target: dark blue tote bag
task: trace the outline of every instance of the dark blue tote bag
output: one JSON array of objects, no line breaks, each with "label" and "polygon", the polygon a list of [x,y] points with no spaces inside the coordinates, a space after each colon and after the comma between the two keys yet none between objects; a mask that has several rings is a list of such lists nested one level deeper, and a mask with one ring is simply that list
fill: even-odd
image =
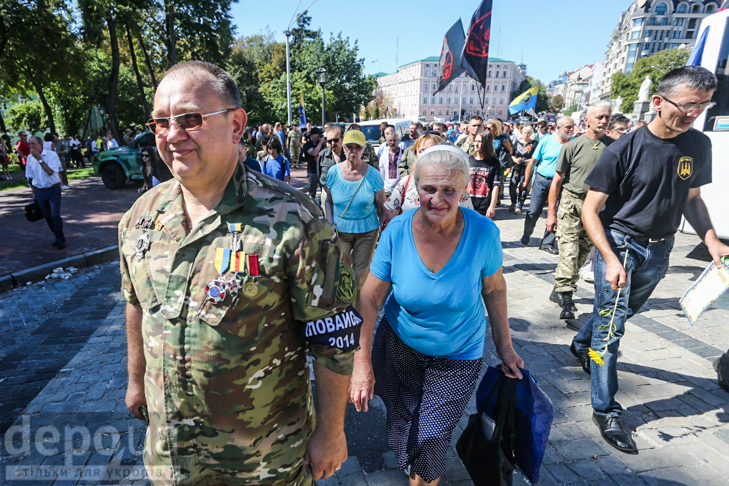
[{"label": "dark blue tote bag", "polygon": [[[522,369],[523,379],[517,380],[516,401],[516,411],[514,419],[514,431],[515,435],[514,456],[519,468],[529,481],[536,484],[539,479],[539,472],[545,452],[554,415],[553,405],[550,399],[537,385],[536,381],[527,369]],[[477,390],[476,397],[477,406],[479,410],[489,396],[490,392],[496,384],[502,372],[500,367],[489,366]],[[491,417],[497,397],[492,396],[485,409],[486,413]]]}]

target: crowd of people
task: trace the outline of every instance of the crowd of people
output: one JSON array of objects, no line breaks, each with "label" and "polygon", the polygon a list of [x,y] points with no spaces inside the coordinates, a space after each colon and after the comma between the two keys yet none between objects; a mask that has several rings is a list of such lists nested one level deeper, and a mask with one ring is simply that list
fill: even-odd
[{"label": "crowd of people", "polygon": [[[636,127],[601,102],[589,107],[584,119],[539,120],[533,125],[476,117],[454,128],[438,122],[426,128],[414,122],[401,141],[394,126],[382,124],[380,148],[370,147],[358,125],[293,128],[266,124],[249,129],[237,86],[228,73],[213,64],[191,61],[171,67],[157,88],[151,129],[156,135],[157,152],[175,176],[175,183],[163,184],[139,198],[120,223],[122,290],[127,303],[128,371],[127,406],[136,417],[149,422],[144,458],[152,483],[201,484],[269,483],[307,485],[338,470],[347,456],[344,422],[346,400],[365,413],[375,392],[386,404],[388,442],[412,486],[437,483],[444,473],[450,438],[478,382],[488,325],[505,375],[520,380],[525,363],[516,353],[510,337],[501,237],[494,219],[505,196],[510,213],[521,215],[528,199],[522,242],[527,246],[546,204],[548,213],[542,248],[560,255],[552,297],[560,306],[563,320],[575,316],[572,296],[580,267],[588,261],[592,246],[595,298],[591,319],[576,336],[570,348],[586,373],[591,373],[593,419],[606,442],[625,453],[637,451],[616,400],[618,347],[628,319],[637,312],[664,275],[681,213],[705,242],[714,262],[729,254],[729,248],[716,238],[699,190],[711,180],[711,141],[689,126],[710,105],[717,78],[704,68],[682,67],[666,74],[651,101],[658,116],[646,126]],[[292,168],[306,164],[308,196],[287,184]],[[312,399],[306,355],[312,356],[317,395]],[[691,173],[678,173],[676,166],[691,157]]]}]

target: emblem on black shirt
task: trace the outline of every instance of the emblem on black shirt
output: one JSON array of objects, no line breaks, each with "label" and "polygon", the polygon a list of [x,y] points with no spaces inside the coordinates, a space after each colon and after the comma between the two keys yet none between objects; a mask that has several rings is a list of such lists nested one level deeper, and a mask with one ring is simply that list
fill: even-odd
[{"label": "emblem on black shirt", "polygon": [[693,161],[692,157],[686,156],[680,159],[678,164],[677,171],[678,176],[683,180],[687,180],[691,176],[693,172]]}]

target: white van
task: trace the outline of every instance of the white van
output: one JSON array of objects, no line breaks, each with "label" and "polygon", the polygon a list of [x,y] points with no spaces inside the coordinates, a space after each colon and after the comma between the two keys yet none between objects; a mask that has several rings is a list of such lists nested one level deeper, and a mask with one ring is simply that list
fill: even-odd
[{"label": "white van", "polygon": [[[725,185],[729,178],[729,68],[728,64],[729,50],[729,10],[725,10],[704,18],[697,39],[701,39],[704,31],[709,29],[700,65],[715,73],[718,80],[718,87],[713,96],[716,106],[698,116],[692,127],[703,132],[710,138],[712,144],[712,183],[701,188],[701,195],[708,209],[715,231],[720,238],[729,238],[729,198]],[[680,231],[695,234],[695,231],[684,218],[679,228]]]},{"label": "white van", "polygon": [[409,126],[413,123],[408,119],[380,119],[361,122],[359,123],[365,136],[367,142],[375,148],[379,147],[381,134],[380,129],[380,124],[384,122],[395,127],[398,136],[401,140],[405,134],[409,134]]}]

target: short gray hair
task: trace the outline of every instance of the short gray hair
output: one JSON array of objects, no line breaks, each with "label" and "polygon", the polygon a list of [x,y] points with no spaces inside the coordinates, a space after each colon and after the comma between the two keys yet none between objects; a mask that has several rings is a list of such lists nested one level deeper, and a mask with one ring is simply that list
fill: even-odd
[{"label": "short gray hair", "polygon": [[574,122],[573,118],[569,117],[571,116],[566,116],[559,117],[556,122],[557,127],[560,128],[564,125],[566,121],[570,121]]},{"label": "short gray hair", "polygon": [[612,104],[608,101],[599,101],[587,107],[585,114],[588,115],[592,109],[593,110],[600,108],[608,108],[612,114]]},{"label": "short gray hair", "polygon": [[36,142],[40,144],[42,146],[44,143],[43,139],[37,136],[31,136],[30,139],[32,140],[36,140]]},{"label": "short gray hair", "polygon": [[712,72],[705,68],[698,66],[684,66],[672,70],[665,74],[656,90],[656,94],[665,97],[673,96],[679,88],[684,87],[702,91],[712,91],[717,89],[717,78]]},{"label": "short gray hair", "polygon": [[163,79],[168,77],[181,79],[190,76],[202,74],[212,77],[211,82],[211,86],[214,91],[227,107],[236,109],[242,107],[241,102],[240,93],[235,82],[229,73],[215,64],[202,61],[188,61],[176,65],[166,71]]},{"label": "short gray hair", "polygon": [[413,176],[417,187],[420,187],[420,171],[425,167],[434,167],[456,172],[456,180],[460,179],[463,183],[463,188],[467,187],[470,177],[470,170],[467,156],[463,151],[453,146],[445,144],[439,144],[428,148],[418,157]]}]

